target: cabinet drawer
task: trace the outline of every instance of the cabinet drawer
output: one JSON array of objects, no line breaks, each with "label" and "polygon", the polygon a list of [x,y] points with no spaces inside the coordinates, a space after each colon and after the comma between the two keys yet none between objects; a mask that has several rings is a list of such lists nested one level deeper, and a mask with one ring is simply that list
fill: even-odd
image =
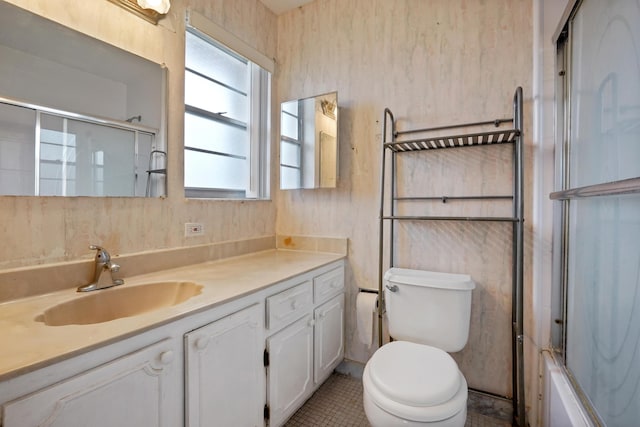
[{"label": "cabinet drawer", "polygon": [[341,266],[325,273],[314,278],[314,300],[316,304],[322,302],[335,295],[336,295],[344,290],[344,266]]},{"label": "cabinet drawer", "polygon": [[266,321],[268,329],[274,331],[294,321],[306,313],[310,313],[313,303],[312,298],[313,294],[311,281],[306,281],[301,284],[272,296],[266,298]]}]

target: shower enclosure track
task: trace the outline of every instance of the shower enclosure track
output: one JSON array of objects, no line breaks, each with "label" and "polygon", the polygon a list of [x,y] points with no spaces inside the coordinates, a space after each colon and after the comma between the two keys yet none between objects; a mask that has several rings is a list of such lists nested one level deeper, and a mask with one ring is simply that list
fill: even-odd
[{"label": "shower enclosure track", "polygon": [[[399,131],[395,128],[397,123],[390,109],[384,109],[379,222],[379,250],[378,291],[380,303],[378,307],[378,316],[379,346],[383,345],[382,322],[384,311],[384,291],[383,291],[385,223],[389,222],[389,267],[394,266],[395,222],[400,221],[480,221],[509,222],[513,223],[512,236],[513,244],[512,297],[512,387],[513,419],[514,425],[526,426],[525,415],[523,344],[523,238],[524,231],[523,176],[522,87],[517,87],[513,100],[513,117],[486,121]],[[447,196],[397,197],[397,156],[403,153],[444,149],[459,149],[472,146],[484,146],[513,144],[513,195]],[[408,216],[396,214],[396,202],[423,201],[439,200],[445,203],[449,200],[467,201],[474,200],[512,200],[513,215],[509,217],[479,216]],[[464,133],[463,128],[483,126],[492,125],[496,128],[491,131]],[[434,136],[433,132],[450,131],[452,135]],[[390,151],[390,178],[386,175],[388,156]],[[385,189],[390,188],[391,195],[389,201],[385,201]],[[499,129],[505,122],[513,125],[507,129]],[[422,137],[406,137],[420,133]]]}]

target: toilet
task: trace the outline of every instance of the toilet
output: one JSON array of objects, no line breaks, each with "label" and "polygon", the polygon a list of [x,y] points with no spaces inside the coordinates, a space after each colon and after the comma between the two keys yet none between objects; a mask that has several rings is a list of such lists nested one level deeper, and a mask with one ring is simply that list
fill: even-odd
[{"label": "toilet", "polygon": [[415,426],[435,426],[460,427],[465,425],[468,389],[466,381],[454,360],[448,353],[460,351],[467,343],[469,329],[471,305],[471,294],[476,285],[468,275],[440,273],[391,267],[386,273],[384,279],[386,312],[389,334],[394,340],[378,349],[366,364],[363,375],[363,400],[365,413],[372,427]]}]

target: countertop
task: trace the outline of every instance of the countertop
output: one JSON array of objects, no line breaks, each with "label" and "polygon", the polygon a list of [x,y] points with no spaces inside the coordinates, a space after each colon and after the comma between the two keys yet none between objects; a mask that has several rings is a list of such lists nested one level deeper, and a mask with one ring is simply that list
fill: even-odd
[{"label": "countertop", "polygon": [[[341,254],[280,250],[274,249],[235,257],[125,278],[125,286],[162,281],[192,281],[203,286],[201,293],[180,304],[129,317],[91,325],[48,326],[34,319],[49,307],[86,295],[77,293],[75,287],[61,291],[11,301],[0,304],[0,357],[0,382],[102,346],[245,296],[285,280],[344,258]],[[106,289],[92,292],[110,292]]]}]

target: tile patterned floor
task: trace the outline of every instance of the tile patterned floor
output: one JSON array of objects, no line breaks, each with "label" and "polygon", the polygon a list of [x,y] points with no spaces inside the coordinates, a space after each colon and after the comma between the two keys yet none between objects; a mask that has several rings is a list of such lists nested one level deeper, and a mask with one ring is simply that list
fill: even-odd
[{"label": "tile patterned floor", "polygon": [[365,416],[362,403],[362,384],[360,380],[346,375],[333,373],[329,378],[303,406],[292,417],[284,426],[290,427],[341,426],[369,426]]},{"label": "tile patterned floor", "polygon": [[[291,418],[284,427],[350,427],[360,426],[369,427],[362,405],[362,380],[346,375],[334,373],[303,406]],[[499,411],[490,416],[477,412],[473,409],[477,407],[487,408],[486,399],[483,405],[478,405],[477,400],[484,400],[480,395],[469,399],[470,403],[465,427],[507,427],[512,425],[503,418],[496,418],[501,415]]]}]

